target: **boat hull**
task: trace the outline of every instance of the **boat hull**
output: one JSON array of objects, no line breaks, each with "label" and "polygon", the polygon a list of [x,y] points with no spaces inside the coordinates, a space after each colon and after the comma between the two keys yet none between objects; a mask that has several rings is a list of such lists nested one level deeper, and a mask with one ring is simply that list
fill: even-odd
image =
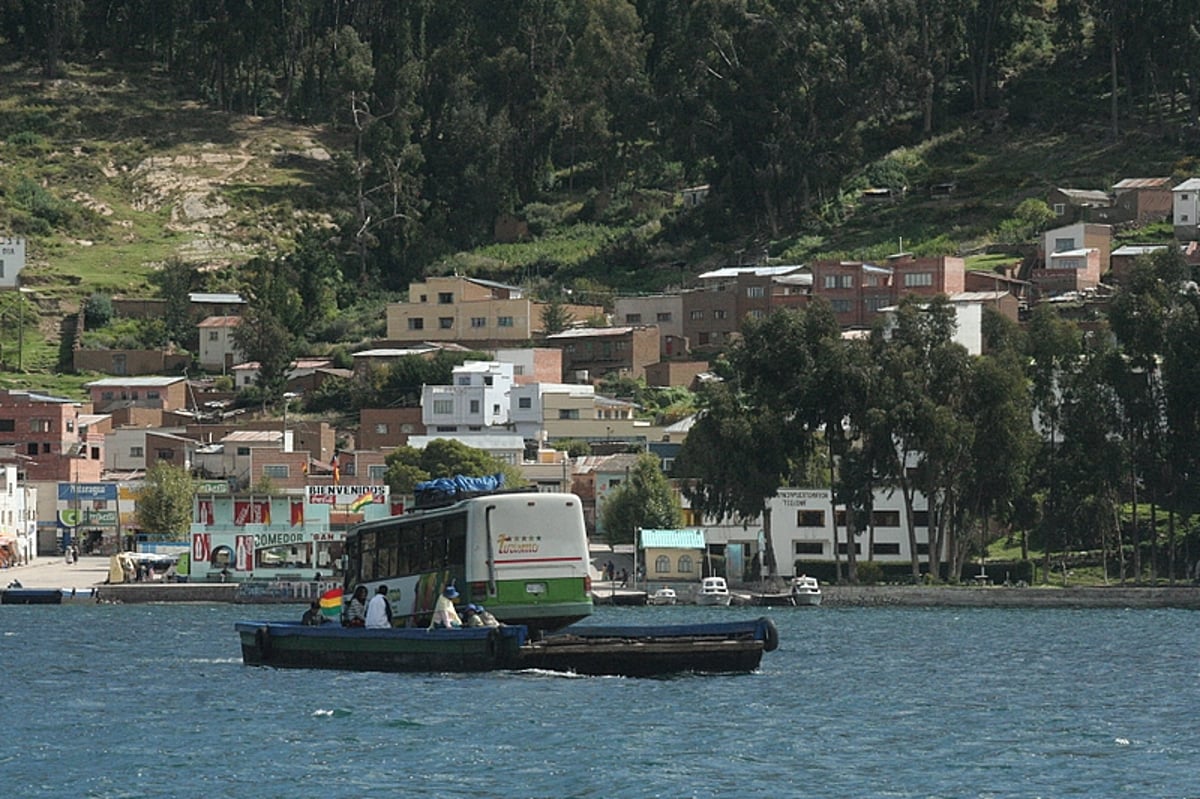
[{"label": "boat hull", "polygon": [[702,606],[729,606],[733,597],[729,594],[714,595],[708,594],[699,594],[696,599],[696,604]]},{"label": "boat hull", "polygon": [[645,677],[687,672],[704,673],[746,672],[757,668],[764,652],[772,651],[779,644],[776,628],[768,618],[721,624],[638,626],[585,626],[528,640],[525,626],[449,630],[395,629],[373,630],[326,625],[311,628],[293,623],[239,622],[234,626],[240,636],[244,664],[254,666],[400,672],[473,672],[520,669],[539,669],[589,675]]},{"label": "boat hull", "polygon": [[248,665],[287,668],[315,668],[401,672],[421,671],[468,672],[488,671],[500,668],[514,657],[515,650],[523,643],[527,628],[521,626],[452,630],[344,628],[336,625],[308,626],[293,623],[239,622],[235,626],[240,636],[243,660]]}]

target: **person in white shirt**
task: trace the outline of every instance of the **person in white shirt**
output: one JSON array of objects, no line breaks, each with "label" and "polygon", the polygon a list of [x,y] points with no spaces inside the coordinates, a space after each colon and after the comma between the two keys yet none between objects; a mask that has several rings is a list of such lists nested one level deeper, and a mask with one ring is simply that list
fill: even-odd
[{"label": "person in white shirt", "polygon": [[381,585],[377,590],[376,595],[370,599],[367,609],[365,624],[365,628],[392,628],[392,610],[388,595],[388,589],[386,585]]}]

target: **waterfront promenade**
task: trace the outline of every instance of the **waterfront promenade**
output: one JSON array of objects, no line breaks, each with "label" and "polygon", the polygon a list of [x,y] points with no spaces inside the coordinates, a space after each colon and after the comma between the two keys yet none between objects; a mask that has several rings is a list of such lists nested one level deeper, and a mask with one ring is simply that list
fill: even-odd
[{"label": "waterfront promenade", "polygon": [[[1024,608],[1051,607],[1120,607],[1139,608],[1170,607],[1200,610],[1200,586],[1182,584],[1175,586],[1123,586],[1115,585],[1079,587],[1041,586],[1014,588],[999,586],[934,586],[886,585],[878,586],[822,585],[823,605],[827,607],[875,607],[892,606]],[[24,588],[97,589],[101,601],[124,602],[239,602],[236,584],[158,582],[106,585],[109,563],[108,556],[83,556],[76,564],[66,564],[62,558],[41,557],[33,563],[0,571],[0,589],[18,579]],[[627,604],[631,595],[642,593],[597,580],[593,586],[593,594],[601,604]]]}]

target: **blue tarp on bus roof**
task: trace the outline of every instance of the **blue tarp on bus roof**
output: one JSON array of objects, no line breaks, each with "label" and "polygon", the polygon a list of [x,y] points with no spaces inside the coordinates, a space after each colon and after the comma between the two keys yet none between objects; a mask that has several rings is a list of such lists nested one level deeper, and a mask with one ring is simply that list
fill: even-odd
[{"label": "blue tarp on bus roof", "polygon": [[478,477],[470,477],[459,474],[453,477],[442,477],[416,483],[414,493],[418,506],[469,496],[481,495],[496,491],[503,487],[504,477],[502,473]]}]

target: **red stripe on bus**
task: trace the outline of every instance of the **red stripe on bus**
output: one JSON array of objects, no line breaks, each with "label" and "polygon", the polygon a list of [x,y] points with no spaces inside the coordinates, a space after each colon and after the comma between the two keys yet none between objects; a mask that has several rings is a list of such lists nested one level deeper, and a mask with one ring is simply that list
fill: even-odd
[{"label": "red stripe on bus", "polygon": [[517,559],[511,559],[495,560],[494,563],[498,565],[502,564],[525,563],[567,562],[578,561],[582,561],[584,558],[576,557],[559,557],[555,558],[539,558]]}]

